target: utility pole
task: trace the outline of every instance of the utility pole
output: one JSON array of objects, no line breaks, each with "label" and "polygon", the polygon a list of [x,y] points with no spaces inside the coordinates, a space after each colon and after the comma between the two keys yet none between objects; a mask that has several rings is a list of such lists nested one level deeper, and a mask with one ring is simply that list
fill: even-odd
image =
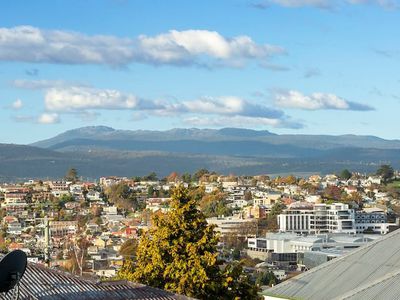
[{"label": "utility pole", "polygon": [[44,245],[44,249],[45,263],[49,265],[50,265],[50,248],[49,250],[50,244],[50,234],[49,221],[47,217],[47,215],[44,219],[44,240],[45,238]]}]

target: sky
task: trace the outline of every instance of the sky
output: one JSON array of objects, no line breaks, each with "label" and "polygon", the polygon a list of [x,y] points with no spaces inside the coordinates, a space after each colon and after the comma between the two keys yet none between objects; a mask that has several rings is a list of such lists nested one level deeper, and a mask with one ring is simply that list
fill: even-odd
[{"label": "sky", "polygon": [[243,127],[283,134],[350,134],[373,135],[388,139],[400,139],[397,123],[400,101],[400,0],[204,0],[200,1],[156,0],[137,1],[121,0],[72,0],[30,1],[14,0],[0,3],[0,116],[3,127],[0,133],[0,143],[28,144],[79,127],[101,125],[127,130],[150,129]]}]

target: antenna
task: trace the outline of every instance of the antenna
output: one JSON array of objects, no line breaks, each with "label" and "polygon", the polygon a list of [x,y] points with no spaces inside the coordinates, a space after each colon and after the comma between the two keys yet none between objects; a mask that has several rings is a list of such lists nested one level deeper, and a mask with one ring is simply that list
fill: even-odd
[{"label": "antenna", "polygon": [[7,293],[15,287],[18,287],[14,291],[13,298],[18,299],[19,289],[19,282],[24,274],[27,264],[27,256],[22,250],[16,250],[9,253],[5,256],[3,258],[0,262],[0,293]]}]

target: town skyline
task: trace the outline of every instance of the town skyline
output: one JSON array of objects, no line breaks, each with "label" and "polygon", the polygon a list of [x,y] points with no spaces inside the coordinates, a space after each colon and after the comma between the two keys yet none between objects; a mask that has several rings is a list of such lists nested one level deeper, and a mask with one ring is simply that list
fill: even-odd
[{"label": "town skyline", "polygon": [[399,139],[398,134],[393,126],[400,103],[398,68],[400,45],[393,37],[397,35],[399,8],[398,1],[288,1],[275,0],[271,1],[205,1],[194,3],[152,1],[144,3],[125,1],[80,2],[46,1],[31,3],[20,1],[3,4],[0,14],[0,116],[8,127],[0,135],[0,143],[27,144],[52,137],[67,130],[88,126],[100,125],[129,130],[167,130],[173,128],[209,128],[242,127],[284,134],[372,135],[388,139]]}]

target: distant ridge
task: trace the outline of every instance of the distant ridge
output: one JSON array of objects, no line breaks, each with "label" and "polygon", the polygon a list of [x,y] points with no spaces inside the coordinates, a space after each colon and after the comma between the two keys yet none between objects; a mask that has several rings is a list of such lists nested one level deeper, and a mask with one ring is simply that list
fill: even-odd
[{"label": "distant ridge", "polygon": [[163,131],[139,130],[118,130],[104,126],[92,126],[70,130],[49,139],[35,143],[29,146],[20,145],[0,144],[0,181],[9,180],[19,180],[29,178],[62,178],[69,167],[76,167],[80,175],[94,179],[103,176],[113,175],[122,176],[142,176],[154,171],[161,177],[170,174],[173,170],[179,173],[192,172],[204,168],[224,174],[232,173],[240,175],[267,174],[297,174],[302,176],[306,174],[339,172],[345,168],[361,172],[375,172],[379,165],[385,163],[391,164],[395,168],[400,168],[400,140],[387,140],[372,136],[343,135],[339,136],[319,135],[278,135],[265,130],[256,130],[232,128],[214,129],[180,128]]},{"label": "distant ridge", "polygon": [[188,128],[188,129],[177,128],[164,131],[140,130],[118,130],[104,126],[90,126],[67,131],[52,138],[34,143],[31,145],[43,148],[49,148],[64,142],[74,140],[94,140],[111,141],[115,140],[122,141],[170,141],[183,140],[206,141],[246,141],[250,140],[277,145],[289,145],[301,148],[326,149],[345,147],[373,148],[382,149],[400,149],[400,140],[387,140],[373,136],[369,136],[353,135],[349,134],[336,136],[326,135],[317,135],[287,134],[280,135],[272,133],[266,130],[257,130],[237,128],[207,129]]}]

